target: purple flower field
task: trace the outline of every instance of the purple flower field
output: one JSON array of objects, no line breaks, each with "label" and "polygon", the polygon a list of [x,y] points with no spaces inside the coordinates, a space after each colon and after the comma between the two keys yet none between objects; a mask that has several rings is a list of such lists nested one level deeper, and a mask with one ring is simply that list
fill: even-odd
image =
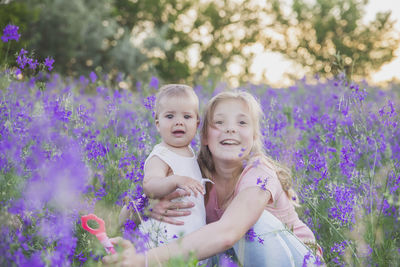
[{"label": "purple flower field", "polygon": [[[124,90],[113,84],[105,75],[93,72],[90,76],[76,79],[49,73],[57,62],[53,58],[33,59],[25,49],[17,55],[15,66],[1,66],[0,79],[0,266],[96,266],[106,252],[96,238],[83,230],[80,224],[80,216],[93,213],[104,219],[109,237],[119,235],[131,240],[139,251],[143,250],[147,237],[140,232],[133,221],[128,221],[121,230],[118,226],[118,214],[124,202],[145,217],[148,200],[142,196],[143,163],[152,148],[160,140],[153,121],[154,96],[161,83],[156,77],[135,85],[131,90]],[[391,85],[387,90],[349,81],[343,76],[333,80],[310,82],[302,79],[290,88],[271,88],[265,85],[247,85],[240,88],[256,95],[263,107],[265,117],[262,126],[265,151],[292,168],[295,186],[301,205],[298,211],[302,219],[313,231],[324,252],[324,259],[328,266],[396,266],[400,260],[400,86]],[[195,86],[202,108],[212,95],[228,88],[223,83],[215,87]],[[8,27],[1,40],[18,41],[18,28]],[[196,260],[189,262],[173,266],[195,266]],[[197,150],[200,141],[198,135],[192,145]]]}]

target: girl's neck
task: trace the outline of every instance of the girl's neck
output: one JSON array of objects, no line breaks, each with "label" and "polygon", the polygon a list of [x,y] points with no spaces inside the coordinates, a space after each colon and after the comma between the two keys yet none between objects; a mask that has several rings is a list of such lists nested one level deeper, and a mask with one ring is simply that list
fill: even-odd
[{"label": "girl's neck", "polygon": [[214,162],[215,164],[215,170],[214,179],[221,183],[228,185],[232,184],[233,185],[235,184],[240,173],[239,171],[241,168],[241,164],[235,163],[222,163]]},{"label": "girl's neck", "polygon": [[216,189],[218,208],[225,210],[228,205],[232,199],[234,192],[234,190],[240,174],[241,166],[240,164],[215,164],[215,172],[213,175],[214,185]]}]

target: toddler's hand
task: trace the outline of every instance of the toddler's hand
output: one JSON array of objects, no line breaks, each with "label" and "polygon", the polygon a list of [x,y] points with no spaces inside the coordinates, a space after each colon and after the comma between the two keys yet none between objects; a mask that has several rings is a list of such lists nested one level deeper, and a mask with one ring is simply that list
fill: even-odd
[{"label": "toddler's hand", "polygon": [[205,194],[205,191],[203,186],[202,183],[192,178],[185,176],[176,176],[176,187],[184,190],[189,193],[191,193],[191,190],[194,194],[196,198],[198,193],[199,193],[203,195]]}]

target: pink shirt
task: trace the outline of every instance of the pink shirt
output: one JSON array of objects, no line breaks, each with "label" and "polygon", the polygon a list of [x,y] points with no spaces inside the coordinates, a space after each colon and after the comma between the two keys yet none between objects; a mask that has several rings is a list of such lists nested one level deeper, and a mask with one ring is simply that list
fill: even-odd
[{"label": "pink shirt", "polygon": [[[265,187],[271,194],[271,198],[265,209],[275,216],[290,229],[291,229],[298,238],[304,242],[315,242],[315,238],[313,232],[300,220],[296,211],[293,205],[282,188],[280,181],[279,181],[275,171],[265,163],[260,160],[246,167],[243,171],[236,185],[234,195],[235,196],[241,191],[246,188],[254,186],[261,187],[266,178]],[[206,219],[207,223],[211,223],[220,219],[224,211],[219,206],[215,186],[213,186],[209,193],[208,201],[206,205]]]}]

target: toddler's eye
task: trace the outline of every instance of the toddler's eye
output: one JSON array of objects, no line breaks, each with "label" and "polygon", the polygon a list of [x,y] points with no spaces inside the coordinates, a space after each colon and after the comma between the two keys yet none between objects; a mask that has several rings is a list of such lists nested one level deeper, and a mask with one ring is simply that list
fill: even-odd
[{"label": "toddler's eye", "polygon": [[172,119],[173,117],[173,115],[171,114],[167,114],[165,117],[169,119]]},{"label": "toddler's eye", "polygon": [[248,123],[245,121],[240,121],[239,124],[244,125]]},{"label": "toddler's eye", "polygon": [[215,121],[214,124],[221,124],[219,125],[223,124],[223,121],[219,120],[220,121]]},{"label": "toddler's eye", "polygon": [[186,119],[189,119],[193,117],[190,115],[184,115],[185,120]]}]

